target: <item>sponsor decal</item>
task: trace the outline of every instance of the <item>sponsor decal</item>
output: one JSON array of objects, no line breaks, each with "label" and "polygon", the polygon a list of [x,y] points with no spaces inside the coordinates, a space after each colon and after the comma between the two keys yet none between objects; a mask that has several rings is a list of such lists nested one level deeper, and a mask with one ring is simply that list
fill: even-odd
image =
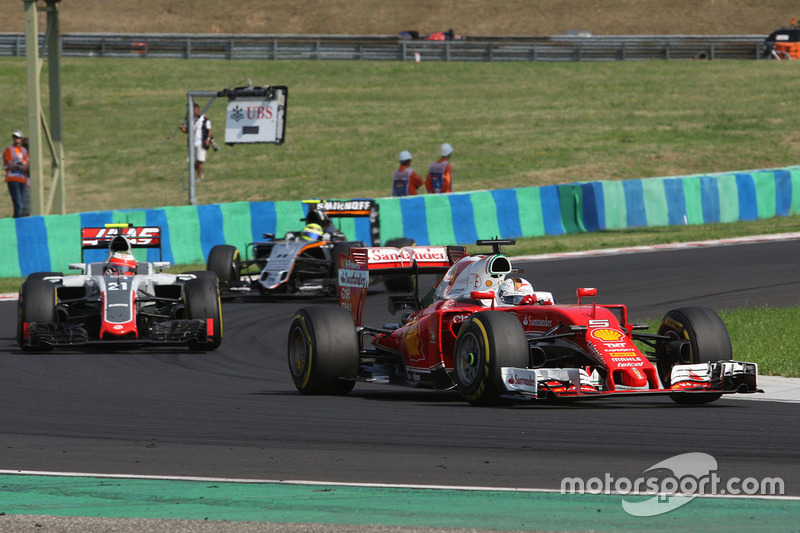
[{"label": "sponsor decal", "polygon": [[[328,212],[337,211],[369,211],[373,206],[373,202],[369,200],[349,200],[345,201],[327,200],[317,204],[317,208]],[[328,213],[332,215],[336,213]]]},{"label": "sponsor decal", "polygon": [[594,338],[600,340],[604,342],[610,342],[619,341],[625,337],[621,332],[610,328],[601,328],[599,329],[593,329],[590,334]]},{"label": "sponsor decal", "polygon": [[385,247],[368,248],[368,261],[373,264],[398,263],[410,265],[412,258],[419,263],[433,263],[448,262],[446,248],[442,247],[425,247],[405,248],[401,249]]},{"label": "sponsor decal", "polygon": [[529,316],[525,316],[523,319],[523,325],[527,326],[552,327],[552,321],[548,318],[540,319]]},{"label": "sponsor decal", "polygon": [[638,354],[634,352],[630,351],[624,352],[615,352],[609,353],[610,357],[614,359],[623,358],[623,359],[632,358],[638,360],[639,358]]},{"label": "sponsor decal", "polygon": [[101,228],[82,228],[82,246],[87,247],[92,247],[104,245],[117,236],[121,235],[126,237],[130,241],[132,245],[143,246],[159,246],[161,239],[160,227],[137,227],[119,228],[115,227],[107,228],[103,227]]},{"label": "sponsor decal", "polygon": [[517,389],[526,389],[536,391],[537,382],[535,373],[525,374],[518,371],[512,371],[508,373],[507,383]]},{"label": "sponsor decal", "polygon": [[368,271],[344,269],[339,271],[339,285],[343,287],[364,288],[368,287],[369,283],[369,276]]}]

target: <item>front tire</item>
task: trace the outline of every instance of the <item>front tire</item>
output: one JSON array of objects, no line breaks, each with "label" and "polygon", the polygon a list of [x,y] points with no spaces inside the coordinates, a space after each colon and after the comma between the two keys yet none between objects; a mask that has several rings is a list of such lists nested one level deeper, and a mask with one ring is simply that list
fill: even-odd
[{"label": "front tire", "polygon": [[225,284],[239,280],[241,269],[241,263],[238,249],[231,245],[215,245],[209,253],[207,264],[207,270],[215,273],[221,283]]},{"label": "front tire", "polygon": [[347,395],[354,387],[355,381],[341,378],[356,378],[359,368],[359,344],[353,321],[348,311],[340,307],[326,306],[299,309],[290,323],[287,347],[288,361],[291,377],[298,391],[308,395]]},{"label": "front tire", "polygon": [[456,341],[454,359],[454,377],[459,391],[471,405],[481,406],[504,405],[512,402],[500,396],[506,391],[501,373],[501,367],[529,367],[529,347],[522,324],[516,316],[510,313],[495,311],[483,311],[472,315],[460,329]]},{"label": "front tire", "polygon": [[206,323],[207,335],[200,338],[189,340],[189,346],[192,351],[204,351],[217,349],[221,344],[223,335],[220,297],[217,279],[205,275],[186,282],[183,288],[183,297],[187,319],[201,319]]},{"label": "front tire", "polygon": [[[691,350],[683,356],[668,353],[663,343],[656,351],[657,364],[661,380],[665,387],[669,387],[672,367],[676,364],[692,364],[712,362],[732,359],[732,347],[728,331],[723,321],[713,310],[705,307],[689,307],[668,311],[658,329],[658,335],[665,335],[675,340],[687,339]],[[702,393],[692,392],[676,393],[669,395],[678,404],[696,405],[710,403],[720,398],[723,394],[719,392]]]},{"label": "front tire", "polygon": [[57,321],[56,310],[56,287],[51,283],[40,278],[32,277],[23,283],[20,289],[18,304],[18,315],[17,342],[23,351],[52,351],[54,347],[52,344],[43,344],[35,347],[25,344],[24,333],[24,324],[32,322],[47,323],[53,323]]}]

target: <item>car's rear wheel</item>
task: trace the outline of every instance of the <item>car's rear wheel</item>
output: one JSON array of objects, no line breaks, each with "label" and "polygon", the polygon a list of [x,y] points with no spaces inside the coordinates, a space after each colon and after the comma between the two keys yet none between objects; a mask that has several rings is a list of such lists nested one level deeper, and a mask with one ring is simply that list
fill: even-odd
[{"label": "car's rear wheel", "polygon": [[25,344],[24,335],[25,323],[37,322],[42,323],[53,323],[57,321],[56,310],[56,287],[51,283],[42,279],[38,279],[34,277],[27,280],[21,285],[18,302],[18,315],[17,342],[24,351],[50,351],[55,347],[51,344],[42,344],[35,347]]},{"label": "car's rear wheel", "polygon": [[[690,349],[682,352],[668,349],[668,342],[660,344],[656,351],[657,365],[661,380],[665,387],[670,387],[670,377],[673,366],[677,364],[696,364],[732,359],[732,346],[726,326],[719,316],[711,309],[704,307],[687,307],[669,311],[664,317],[658,330],[658,335],[665,335],[675,341],[688,340]],[[677,392],[669,395],[676,403],[694,405],[710,403],[720,398],[723,393],[715,392]]]},{"label": "car's rear wheel", "polygon": [[241,269],[241,264],[239,252],[237,248],[231,245],[215,245],[209,253],[207,264],[207,270],[215,273],[221,283],[228,283],[234,281],[238,281]]},{"label": "car's rear wheel", "polygon": [[[392,292],[406,293],[409,294],[413,293],[415,288],[415,280],[414,276],[408,275],[388,275],[384,277],[384,281],[387,291]],[[412,246],[416,244],[414,240],[406,238],[398,238],[387,241],[386,246],[400,249],[405,247]]]},{"label": "car's rear wheel", "polygon": [[292,379],[298,391],[310,395],[346,395],[353,389],[359,368],[359,344],[353,321],[348,311],[340,307],[328,306],[318,306],[299,309],[290,323],[287,350],[289,367]]},{"label": "car's rear wheel", "polygon": [[501,405],[511,403],[501,395],[506,391],[501,373],[501,367],[527,367],[529,362],[529,346],[522,325],[517,317],[510,313],[495,311],[483,311],[472,315],[460,329],[456,341],[454,357],[454,375],[458,390],[470,404],[480,406]]},{"label": "car's rear wheel", "polygon": [[220,297],[217,280],[207,276],[203,276],[196,279],[187,281],[183,288],[183,297],[187,319],[199,319],[204,321],[206,325],[206,334],[189,342],[190,349],[197,351],[213,350],[219,347],[222,341],[223,331]]}]

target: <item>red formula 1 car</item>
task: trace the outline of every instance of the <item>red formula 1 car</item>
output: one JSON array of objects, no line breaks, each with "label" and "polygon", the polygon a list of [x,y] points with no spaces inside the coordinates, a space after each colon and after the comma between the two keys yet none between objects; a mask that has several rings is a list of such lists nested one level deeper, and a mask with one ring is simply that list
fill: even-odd
[{"label": "red formula 1 car", "polygon": [[[516,278],[510,261],[499,249],[515,241],[477,241],[492,248],[492,253],[467,255],[463,246],[390,248],[385,247],[353,248],[347,257],[340,256],[339,307],[314,306],[298,310],[291,322],[288,339],[288,363],[295,386],[303,394],[348,394],[358,381],[398,384],[437,389],[457,389],[471,405],[499,405],[519,400],[576,399],[663,394],[682,404],[703,404],[719,399],[725,393],[757,393],[757,364],[733,361],[731,343],[725,325],[714,311],[703,307],[691,307],[668,311],[655,334],[643,332],[650,326],[628,323],[626,306],[595,304],[596,289],[577,289],[577,305],[557,305],[549,292],[535,291],[524,279]],[[422,300],[419,295],[390,297],[390,310],[403,311],[400,323],[378,327],[363,325],[362,314],[369,274],[374,273],[445,273],[432,291]]]}]

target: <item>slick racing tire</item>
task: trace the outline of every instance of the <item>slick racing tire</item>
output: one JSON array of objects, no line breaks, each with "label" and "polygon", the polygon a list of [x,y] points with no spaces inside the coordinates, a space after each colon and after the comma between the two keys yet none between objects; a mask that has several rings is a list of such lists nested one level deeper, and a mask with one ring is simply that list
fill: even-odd
[{"label": "slick racing tire", "polygon": [[215,273],[222,284],[224,285],[230,282],[239,280],[241,265],[239,252],[237,248],[231,245],[215,245],[209,253],[207,264],[207,270]]},{"label": "slick racing tire", "polygon": [[189,341],[189,348],[194,351],[203,351],[214,350],[219,347],[222,341],[223,331],[220,297],[217,280],[205,275],[193,280],[187,281],[183,288],[183,297],[187,318],[204,320],[211,331],[207,334]]},{"label": "slick racing tire", "polygon": [[[656,351],[657,364],[661,380],[665,387],[669,387],[672,367],[676,364],[693,364],[732,359],[732,346],[727,328],[719,316],[711,309],[704,307],[688,307],[669,311],[662,320],[658,330],[658,335],[665,335],[676,340],[684,339],[689,340],[690,348],[687,355],[670,354],[666,348],[666,343],[660,344]],[[690,405],[706,404],[718,400],[723,394],[719,392],[683,392],[669,395],[676,403]]]},{"label": "slick racing tire", "polygon": [[24,282],[20,289],[18,304],[18,315],[17,342],[23,351],[51,351],[55,347],[51,344],[43,344],[36,346],[26,345],[24,339],[24,324],[32,322],[53,323],[57,321],[56,308],[56,287],[50,282],[35,278],[31,278]]},{"label": "slick racing tire", "polygon": [[[408,275],[389,275],[384,277],[384,283],[387,291],[410,294],[414,292],[415,288],[415,277]],[[412,246],[416,244],[412,239],[402,238],[387,241],[386,246],[400,249],[405,247]]]},{"label": "slick racing tire", "polygon": [[47,277],[62,277],[64,273],[56,272],[35,272],[28,275],[26,279],[28,280],[35,279],[43,279]]},{"label": "slick racing tire", "polygon": [[291,377],[298,391],[308,395],[346,395],[353,389],[359,369],[359,344],[353,321],[348,311],[341,307],[327,306],[315,306],[298,310],[290,324],[287,346],[288,361]]},{"label": "slick racing tire", "polygon": [[506,405],[512,402],[500,396],[506,391],[501,373],[501,367],[529,367],[529,347],[522,324],[516,316],[510,313],[497,311],[484,311],[473,314],[459,330],[456,341],[454,357],[454,377],[459,391],[471,405],[480,406]]}]

